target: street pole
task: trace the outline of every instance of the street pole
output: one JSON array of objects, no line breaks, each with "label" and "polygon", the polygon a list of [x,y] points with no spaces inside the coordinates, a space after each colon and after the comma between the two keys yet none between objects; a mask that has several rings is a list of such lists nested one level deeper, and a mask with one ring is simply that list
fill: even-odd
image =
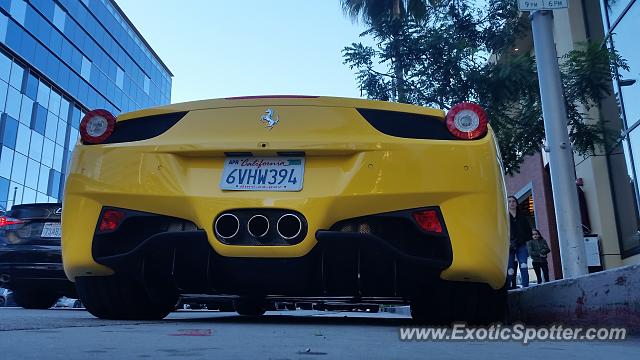
[{"label": "street pole", "polygon": [[568,133],[566,111],[555,44],[553,34],[553,16],[551,11],[541,10],[533,12],[530,16],[531,20],[543,114],[546,139],[548,148],[551,178],[563,274],[565,278],[573,278],[587,273],[587,268],[582,226],[579,210],[573,152]]},{"label": "street pole", "polygon": [[14,187],[13,199],[12,204],[12,208],[15,204],[15,203],[17,192],[17,187]]}]

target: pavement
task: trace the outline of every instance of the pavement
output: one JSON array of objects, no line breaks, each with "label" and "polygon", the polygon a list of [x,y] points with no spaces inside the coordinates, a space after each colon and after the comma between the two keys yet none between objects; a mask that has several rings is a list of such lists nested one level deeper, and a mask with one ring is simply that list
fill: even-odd
[{"label": "pavement", "polygon": [[616,326],[623,326],[636,333],[640,333],[640,265],[631,265],[569,279],[558,280],[509,292],[509,312],[511,321],[519,321],[529,324],[542,324],[559,323],[576,326],[597,326],[601,327]]},{"label": "pavement", "polygon": [[238,316],[234,313],[223,313],[212,311],[177,311],[160,321],[108,321],[97,319],[85,311],[76,309],[28,310],[16,308],[0,308],[0,358],[5,359],[146,359],[173,359],[177,358],[204,359],[419,359],[429,358],[444,359],[478,358],[559,359],[600,359],[604,356],[613,359],[637,359],[640,338],[629,338],[623,341],[605,342],[584,342],[536,341],[527,345],[512,341],[400,341],[400,327],[411,324],[408,316],[388,313],[371,313],[296,311],[268,312],[264,317],[255,319]]}]

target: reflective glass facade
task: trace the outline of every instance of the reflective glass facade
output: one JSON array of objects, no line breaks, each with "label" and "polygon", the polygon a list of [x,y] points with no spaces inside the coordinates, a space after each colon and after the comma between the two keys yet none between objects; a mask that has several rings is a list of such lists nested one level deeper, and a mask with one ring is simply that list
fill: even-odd
[{"label": "reflective glass facade", "polygon": [[640,176],[640,51],[637,32],[640,21],[640,0],[602,0],[605,28],[607,32],[607,45],[618,52],[621,57],[625,59],[629,68],[618,68],[614,78],[614,90],[619,109],[622,126],[622,134],[612,150],[609,154],[608,159],[616,212],[621,251],[623,258],[640,253],[640,188],[639,184]]},{"label": "reflective glass facade", "polygon": [[135,29],[113,0],[1,0],[0,5],[0,207],[9,208],[14,204],[61,200],[66,171],[77,139],[80,120],[87,109],[104,108],[115,114],[147,107],[168,104],[171,98],[171,73]]}]

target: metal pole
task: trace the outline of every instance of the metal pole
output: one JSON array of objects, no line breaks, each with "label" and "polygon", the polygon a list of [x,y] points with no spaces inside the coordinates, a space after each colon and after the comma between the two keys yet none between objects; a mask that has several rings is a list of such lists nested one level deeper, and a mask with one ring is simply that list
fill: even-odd
[{"label": "metal pole", "polygon": [[12,206],[12,208],[14,204],[15,206],[15,202],[17,193],[17,187],[14,187],[14,191],[13,195]]},{"label": "metal pole", "polygon": [[566,111],[553,33],[553,16],[551,11],[535,11],[530,16],[532,25],[533,37],[542,105],[546,139],[548,147],[552,187],[563,272],[565,278],[572,278],[587,273],[587,267],[583,234],[578,202],[573,151],[568,135]]}]

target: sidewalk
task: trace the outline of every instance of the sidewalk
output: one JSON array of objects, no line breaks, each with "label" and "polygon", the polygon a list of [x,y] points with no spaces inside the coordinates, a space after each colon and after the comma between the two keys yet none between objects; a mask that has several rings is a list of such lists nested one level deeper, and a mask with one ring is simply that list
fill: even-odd
[{"label": "sidewalk", "polygon": [[575,326],[595,326],[599,327],[616,326],[623,326],[635,332],[640,332],[640,265],[633,265],[582,276],[574,279],[560,280],[527,288],[510,291],[508,299],[510,320],[522,322],[531,325],[539,325],[557,323]]}]

